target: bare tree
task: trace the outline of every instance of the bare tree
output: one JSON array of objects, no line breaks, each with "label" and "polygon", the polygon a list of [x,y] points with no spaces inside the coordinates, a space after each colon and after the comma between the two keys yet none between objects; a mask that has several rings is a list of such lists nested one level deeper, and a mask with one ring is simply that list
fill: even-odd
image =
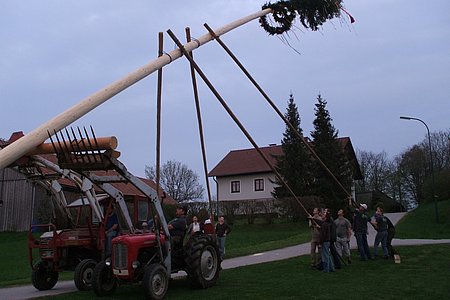
[{"label": "bare tree", "polygon": [[[439,172],[443,170],[450,170],[450,129],[446,131],[440,131],[431,133],[430,137],[433,151],[433,167],[435,172]],[[427,155],[427,159],[431,158],[430,157],[428,139],[426,136],[423,141],[419,145],[424,149],[426,149]]]},{"label": "bare tree", "polygon": [[427,165],[426,154],[423,148],[417,145],[415,145],[404,152],[400,156],[400,162],[398,166],[403,186],[405,190],[417,203],[421,203],[424,199],[423,190],[423,185],[426,178],[426,173]]},{"label": "bare tree", "polygon": [[357,153],[358,159],[363,177],[364,178],[361,184],[360,189],[362,191],[373,191],[375,190],[387,193],[390,188],[390,182],[391,178],[395,172],[394,163],[387,157],[387,153],[383,151],[383,152],[377,154],[369,151],[358,150]]},{"label": "bare tree", "polygon": [[[168,161],[161,166],[160,177],[160,185],[170,196],[180,203],[201,199],[203,196],[204,188],[199,183],[199,176],[185,165],[177,161]],[[146,177],[155,181],[156,175],[156,167],[145,166],[145,171]]]}]

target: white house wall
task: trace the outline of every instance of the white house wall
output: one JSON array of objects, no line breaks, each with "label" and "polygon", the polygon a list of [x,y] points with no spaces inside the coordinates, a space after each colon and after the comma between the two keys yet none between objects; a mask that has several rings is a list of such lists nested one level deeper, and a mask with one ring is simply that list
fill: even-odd
[{"label": "white house wall", "polygon": [[[272,198],[272,193],[274,188],[274,184],[270,181],[274,181],[274,177],[273,173],[262,173],[258,174],[246,175],[232,176],[222,177],[216,178],[217,182],[217,192],[219,201],[227,201],[252,200]],[[254,179],[264,179],[264,191],[254,191]],[[240,192],[236,193],[231,193],[231,181],[240,181]]]}]

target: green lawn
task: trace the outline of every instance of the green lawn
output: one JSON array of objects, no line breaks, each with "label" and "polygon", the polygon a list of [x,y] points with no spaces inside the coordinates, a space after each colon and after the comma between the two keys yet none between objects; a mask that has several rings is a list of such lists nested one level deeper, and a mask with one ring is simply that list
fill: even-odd
[{"label": "green lawn", "polygon": [[[450,262],[448,254],[450,250],[450,245],[429,245],[427,246],[399,247],[397,249],[403,258],[401,264],[396,264],[389,260],[379,260],[363,262],[356,259],[352,264],[334,273],[325,273],[315,270],[309,269],[309,258],[306,256],[280,261],[243,267],[222,271],[216,286],[206,290],[193,290],[189,288],[186,280],[182,279],[173,280],[170,284],[167,299],[213,299],[217,300],[244,299],[353,299],[357,300],[374,298],[387,299],[447,299],[450,292],[450,285],[448,281],[450,274]],[[140,285],[118,287],[113,297],[106,297],[100,299],[142,299],[142,290]],[[67,300],[98,299],[92,292],[78,292],[58,296],[42,298]]]},{"label": "green lawn", "polygon": [[232,232],[227,236],[226,247],[226,258],[241,256],[247,255],[264,251],[272,250],[295,245],[310,241],[310,230],[306,221],[297,223],[287,222],[281,222],[269,225],[265,224],[255,224],[251,225],[241,222],[233,225]]},{"label": "green lawn", "polygon": [[407,216],[401,220],[396,227],[396,237],[404,239],[418,238],[423,239],[450,239],[450,200],[438,202],[439,223],[436,223],[435,212],[435,207],[434,203],[428,203],[420,206],[413,211],[409,212]]},{"label": "green lawn", "polygon": [[[310,237],[306,222],[302,223],[286,223],[280,222],[270,225],[260,224],[248,225],[241,222],[237,222],[227,240],[227,258],[251,254],[298,244],[308,241]],[[10,270],[7,272],[0,272],[0,287],[22,284],[31,284],[31,268],[28,261],[27,238],[27,233],[23,233],[2,232],[0,235],[0,250],[3,255],[0,261],[0,270]],[[73,272],[63,272],[59,274],[61,279],[73,279]]]},{"label": "green lawn", "polygon": [[[234,224],[232,233],[228,236],[226,248],[227,249],[226,258],[246,255],[308,242],[310,238],[310,233],[306,221],[297,223],[277,222],[271,225],[259,224],[248,225],[244,222],[238,221]],[[27,233],[9,233],[0,233],[0,250],[3,255],[0,261],[0,287],[21,284],[31,284],[31,269],[28,262],[27,244]],[[450,221],[446,216],[450,215],[450,201],[443,201],[438,203],[441,217],[441,224],[434,224],[434,203],[421,206],[404,218],[397,227],[397,238],[450,238]],[[74,276],[72,272],[63,272],[59,278],[70,279]],[[226,280],[228,272],[235,272],[227,270],[221,278],[220,285]],[[301,261],[307,258],[301,258],[293,261]],[[404,250],[409,252],[409,247]],[[447,269],[449,269],[447,258]]]},{"label": "green lawn", "polygon": [[[26,241],[27,241],[27,233],[20,233],[4,232],[0,234],[0,252],[2,255],[0,261],[0,283],[0,287],[3,286],[24,283],[24,277],[27,277],[27,282],[30,283],[30,266],[28,262],[28,253]],[[8,270],[8,272],[4,272],[3,270]]]}]

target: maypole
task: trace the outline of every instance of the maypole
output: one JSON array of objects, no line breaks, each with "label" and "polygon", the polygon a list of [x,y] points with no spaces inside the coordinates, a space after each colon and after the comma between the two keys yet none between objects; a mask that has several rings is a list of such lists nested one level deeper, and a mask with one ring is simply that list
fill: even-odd
[{"label": "maypole", "polygon": [[[6,147],[0,150],[0,169],[7,167],[23,156],[28,154],[35,148],[48,139],[49,133],[53,134],[68,126],[117,94],[182,56],[182,53],[178,48],[152,61],[117,81],[107,86],[82,100],[78,103],[45,123]],[[223,35],[251,21],[262,17],[272,12],[272,8],[267,8],[235,21],[215,30],[216,35]],[[183,47],[188,51],[192,51],[209,42],[214,38],[208,33],[197,39],[187,43]]]}]

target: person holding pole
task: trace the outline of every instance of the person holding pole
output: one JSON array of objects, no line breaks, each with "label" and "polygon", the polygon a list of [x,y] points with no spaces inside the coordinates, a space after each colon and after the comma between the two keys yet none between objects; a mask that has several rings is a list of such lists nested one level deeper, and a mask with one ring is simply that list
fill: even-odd
[{"label": "person holding pole", "polygon": [[349,206],[353,213],[353,231],[356,239],[361,260],[366,261],[372,259],[369,248],[367,238],[368,227],[367,224],[370,220],[366,212],[368,207],[365,203],[360,204],[358,209],[352,208],[351,203],[351,198],[349,198]]},{"label": "person holding pole", "polygon": [[344,210],[340,209],[338,212],[338,218],[334,221],[336,226],[336,241],[335,245],[339,256],[343,258],[345,257],[348,263],[351,263],[351,260],[349,243],[351,235],[351,224],[349,220],[344,217]]}]

